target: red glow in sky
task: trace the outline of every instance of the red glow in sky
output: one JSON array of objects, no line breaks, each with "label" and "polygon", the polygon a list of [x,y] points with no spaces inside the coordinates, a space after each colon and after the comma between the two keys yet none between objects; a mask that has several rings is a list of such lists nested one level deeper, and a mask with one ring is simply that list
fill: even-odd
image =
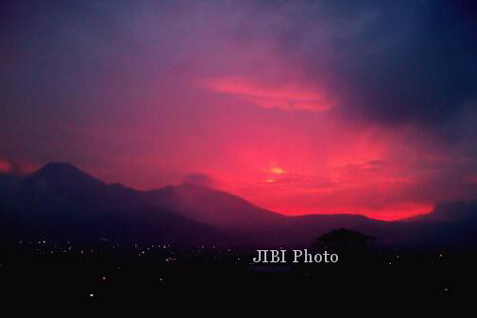
[{"label": "red glow in sky", "polygon": [[[180,183],[191,174],[207,175],[218,188],[241,196],[255,204],[284,214],[339,213],[359,214],[386,220],[400,219],[429,212],[437,202],[470,198],[477,196],[474,115],[470,106],[450,108],[464,101],[470,105],[471,69],[463,63],[473,54],[465,51],[447,64],[449,49],[442,57],[432,41],[430,50],[421,50],[428,35],[413,36],[423,30],[410,10],[373,10],[357,5],[344,21],[331,6],[292,1],[270,6],[261,3],[233,1],[210,4],[202,2],[142,4],[127,2],[103,7],[94,3],[78,4],[83,10],[55,3],[11,8],[12,24],[1,43],[1,71],[0,118],[0,173],[12,171],[10,160],[38,167],[50,161],[70,162],[108,182],[120,182],[143,190]],[[406,25],[380,23],[393,20],[394,11]],[[439,135],[449,131],[456,134],[446,139]],[[17,27],[18,21],[30,21],[27,27]]]}]

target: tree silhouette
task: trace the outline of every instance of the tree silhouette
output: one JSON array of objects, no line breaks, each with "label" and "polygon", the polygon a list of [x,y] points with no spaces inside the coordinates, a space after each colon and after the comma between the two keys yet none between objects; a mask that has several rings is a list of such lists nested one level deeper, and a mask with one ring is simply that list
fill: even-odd
[{"label": "tree silhouette", "polygon": [[320,236],[314,243],[313,247],[318,250],[325,250],[329,252],[333,252],[337,253],[350,255],[365,254],[369,251],[369,244],[374,241],[376,241],[374,237],[362,234],[358,232],[342,228],[340,229],[336,229],[330,232]]}]

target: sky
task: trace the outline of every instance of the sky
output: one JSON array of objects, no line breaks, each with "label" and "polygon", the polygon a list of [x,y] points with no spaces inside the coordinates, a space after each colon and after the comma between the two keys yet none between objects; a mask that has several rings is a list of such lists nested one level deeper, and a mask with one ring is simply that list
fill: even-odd
[{"label": "sky", "polygon": [[142,190],[187,182],[198,183],[236,194],[259,206],[290,215],[318,213],[353,213],[384,220],[394,220],[430,212],[438,202],[477,198],[477,6],[471,1],[147,1],[104,0],[67,1],[4,1],[0,2],[0,173],[28,173],[51,161],[69,162],[107,182],[125,184]]}]

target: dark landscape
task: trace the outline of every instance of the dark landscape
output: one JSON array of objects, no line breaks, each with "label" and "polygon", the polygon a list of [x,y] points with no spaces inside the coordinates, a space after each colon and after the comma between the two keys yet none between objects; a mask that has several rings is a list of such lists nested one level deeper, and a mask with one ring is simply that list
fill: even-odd
[{"label": "dark landscape", "polygon": [[[476,265],[475,222],[473,218],[473,203],[441,204],[432,214],[398,222],[384,222],[353,215],[318,215],[302,217],[287,217],[257,207],[236,196],[215,190],[186,184],[149,191],[137,191],[121,185],[108,185],[68,163],[50,163],[35,173],[22,177],[2,176],[0,277],[2,290],[11,297],[92,301],[113,301],[119,299],[152,299],[163,293],[176,292],[185,287],[194,289],[204,285],[226,288],[259,288],[265,284],[271,288],[313,288],[316,294],[337,295],[361,293],[378,296],[383,290],[388,294],[451,296],[463,293],[474,283],[471,274]],[[363,248],[345,248],[341,245],[327,247],[341,256],[339,264],[293,264],[289,259],[287,264],[253,264],[252,259],[258,249],[316,249],[315,242],[325,234],[341,228],[374,238]],[[353,243],[353,238],[345,235],[342,240]],[[49,293],[41,292],[47,284]]]},{"label": "dark landscape", "polygon": [[[196,0],[0,0],[0,305],[2,316],[17,317],[23,308],[40,315],[37,304],[52,310],[71,303],[61,316],[70,316],[85,305],[105,305],[107,318],[122,305],[155,306],[148,315],[179,315],[181,309],[212,308],[227,316],[245,308],[249,316],[260,316],[251,304],[273,300],[269,308],[281,309],[296,297],[309,315],[325,315],[322,309],[347,310],[359,314],[352,301],[369,310],[391,302],[382,314],[391,313],[409,303],[431,301],[433,307],[474,295],[477,280],[477,2],[468,0]],[[13,315],[4,308],[14,305]]]}]

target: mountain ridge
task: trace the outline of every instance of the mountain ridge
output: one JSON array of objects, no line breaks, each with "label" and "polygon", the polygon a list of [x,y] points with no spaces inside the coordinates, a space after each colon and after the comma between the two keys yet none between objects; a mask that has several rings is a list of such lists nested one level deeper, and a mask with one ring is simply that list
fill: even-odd
[{"label": "mountain ridge", "polygon": [[[55,232],[62,229],[76,229],[91,234],[87,227],[93,228],[99,226],[107,234],[118,236],[114,224],[129,234],[128,239],[137,238],[154,240],[168,237],[179,242],[181,237],[198,238],[202,236],[206,242],[215,237],[228,242],[232,241],[263,246],[293,244],[307,244],[318,236],[334,229],[343,227],[379,237],[386,244],[424,245],[436,240],[445,245],[457,242],[464,245],[470,245],[477,241],[473,228],[464,224],[477,224],[474,211],[477,210],[477,204],[438,206],[435,213],[412,220],[389,222],[374,220],[361,215],[331,214],[321,215],[285,216],[256,206],[244,199],[229,193],[201,186],[186,184],[143,191],[116,184],[108,184],[86,173],[70,163],[50,163],[30,175],[11,183],[2,183],[6,189],[8,200],[0,196],[0,208],[11,213],[1,213],[0,220],[12,221],[26,228],[36,228]],[[453,208],[458,210],[459,222],[435,222],[443,215],[447,217],[451,214],[440,211]],[[148,235],[141,235],[141,226]],[[48,223],[55,223],[54,229]],[[466,222],[470,218],[474,221]]]}]

